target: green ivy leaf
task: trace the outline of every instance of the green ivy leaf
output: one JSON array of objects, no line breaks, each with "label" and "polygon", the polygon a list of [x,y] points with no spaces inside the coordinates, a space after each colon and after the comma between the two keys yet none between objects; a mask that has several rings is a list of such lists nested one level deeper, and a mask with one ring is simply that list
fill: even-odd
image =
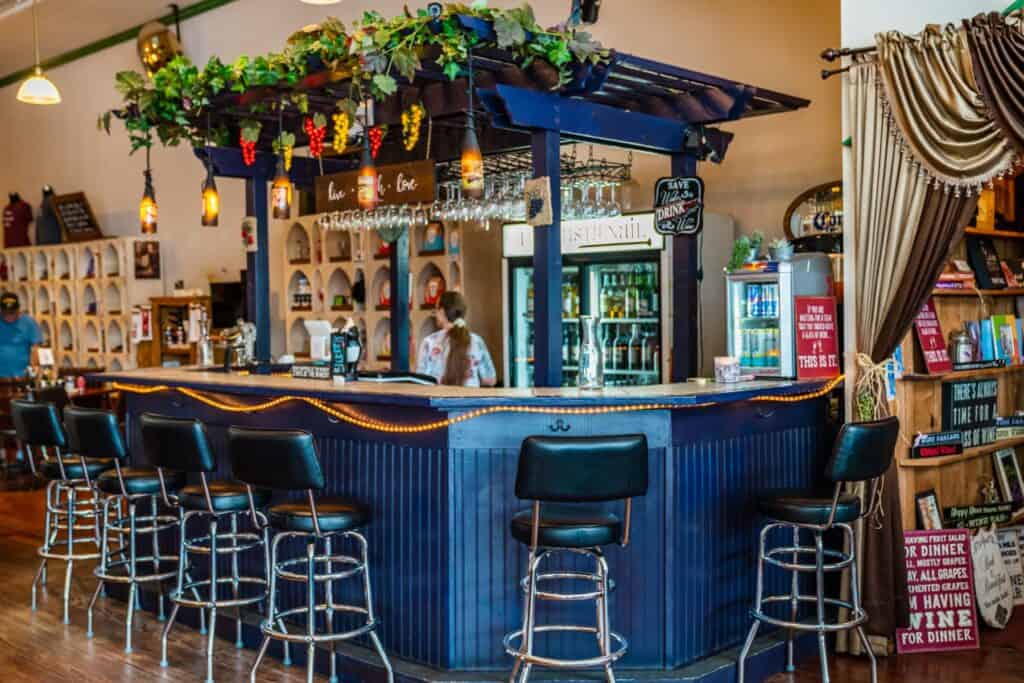
[{"label": "green ivy leaf", "polygon": [[127,99],[134,99],[139,91],[145,89],[145,80],[143,75],[135,71],[129,70],[118,72],[115,77],[115,87],[120,94]]},{"label": "green ivy leaf", "polygon": [[494,28],[497,37],[498,47],[505,49],[525,43],[526,38],[526,34],[523,26],[508,13],[504,13],[495,17]]},{"label": "green ivy leaf", "polygon": [[444,64],[443,70],[445,74],[450,80],[454,80],[459,77],[461,72],[461,68],[459,64],[455,62],[451,61]]}]

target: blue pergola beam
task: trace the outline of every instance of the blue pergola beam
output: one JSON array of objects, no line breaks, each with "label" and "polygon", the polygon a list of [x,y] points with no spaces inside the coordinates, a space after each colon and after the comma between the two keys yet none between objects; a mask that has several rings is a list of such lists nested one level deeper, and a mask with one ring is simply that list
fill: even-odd
[{"label": "blue pergola beam", "polygon": [[646,114],[628,111],[580,99],[568,99],[559,96],[507,85],[497,85],[494,89],[481,92],[482,100],[492,115],[495,126],[526,130],[543,130],[560,131],[563,136],[589,142],[664,154],[678,153],[683,149],[687,123]]}]

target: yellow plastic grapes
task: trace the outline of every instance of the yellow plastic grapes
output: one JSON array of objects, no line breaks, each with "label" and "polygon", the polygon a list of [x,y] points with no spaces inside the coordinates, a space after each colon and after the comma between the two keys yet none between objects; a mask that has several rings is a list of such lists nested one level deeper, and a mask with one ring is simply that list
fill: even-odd
[{"label": "yellow plastic grapes", "polygon": [[402,112],[401,119],[403,130],[403,138],[405,150],[410,152],[415,148],[419,141],[421,124],[425,113],[424,107],[419,103],[414,103],[406,110]]},{"label": "yellow plastic grapes", "polygon": [[351,122],[349,116],[346,112],[338,112],[333,115],[334,132],[333,145],[334,149],[338,152],[343,152],[346,146]]}]

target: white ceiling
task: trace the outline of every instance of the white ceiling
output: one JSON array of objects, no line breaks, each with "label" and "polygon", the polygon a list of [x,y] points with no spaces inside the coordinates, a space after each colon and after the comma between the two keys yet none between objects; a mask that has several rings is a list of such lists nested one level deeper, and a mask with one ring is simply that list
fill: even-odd
[{"label": "white ceiling", "polygon": [[[40,50],[43,62],[48,59],[169,13],[168,0],[38,0],[37,12],[39,20]],[[27,5],[24,10],[0,19],[0,76],[31,66],[33,62],[32,35],[32,11]],[[0,16],[8,9],[18,4],[28,4],[21,0],[0,0]],[[178,0],[181,7],[191,5],[195,0]]]}]

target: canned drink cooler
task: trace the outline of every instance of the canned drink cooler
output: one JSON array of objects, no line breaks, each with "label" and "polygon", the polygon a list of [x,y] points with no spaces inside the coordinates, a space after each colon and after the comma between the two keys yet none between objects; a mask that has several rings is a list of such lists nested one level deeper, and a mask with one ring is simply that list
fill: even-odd
[{"label": "canned drink cooler", "polygon": [[727,296],[728,353],[739,360],[742,374],[764,377],[796,378],[796,356],[794,298],[798,296],[827,296],[832,294],[832,271],[829,257],[824,254],[795,254],[791,261],[777,263],[777,272],[744,271],[728,274],[726,278]]}]

